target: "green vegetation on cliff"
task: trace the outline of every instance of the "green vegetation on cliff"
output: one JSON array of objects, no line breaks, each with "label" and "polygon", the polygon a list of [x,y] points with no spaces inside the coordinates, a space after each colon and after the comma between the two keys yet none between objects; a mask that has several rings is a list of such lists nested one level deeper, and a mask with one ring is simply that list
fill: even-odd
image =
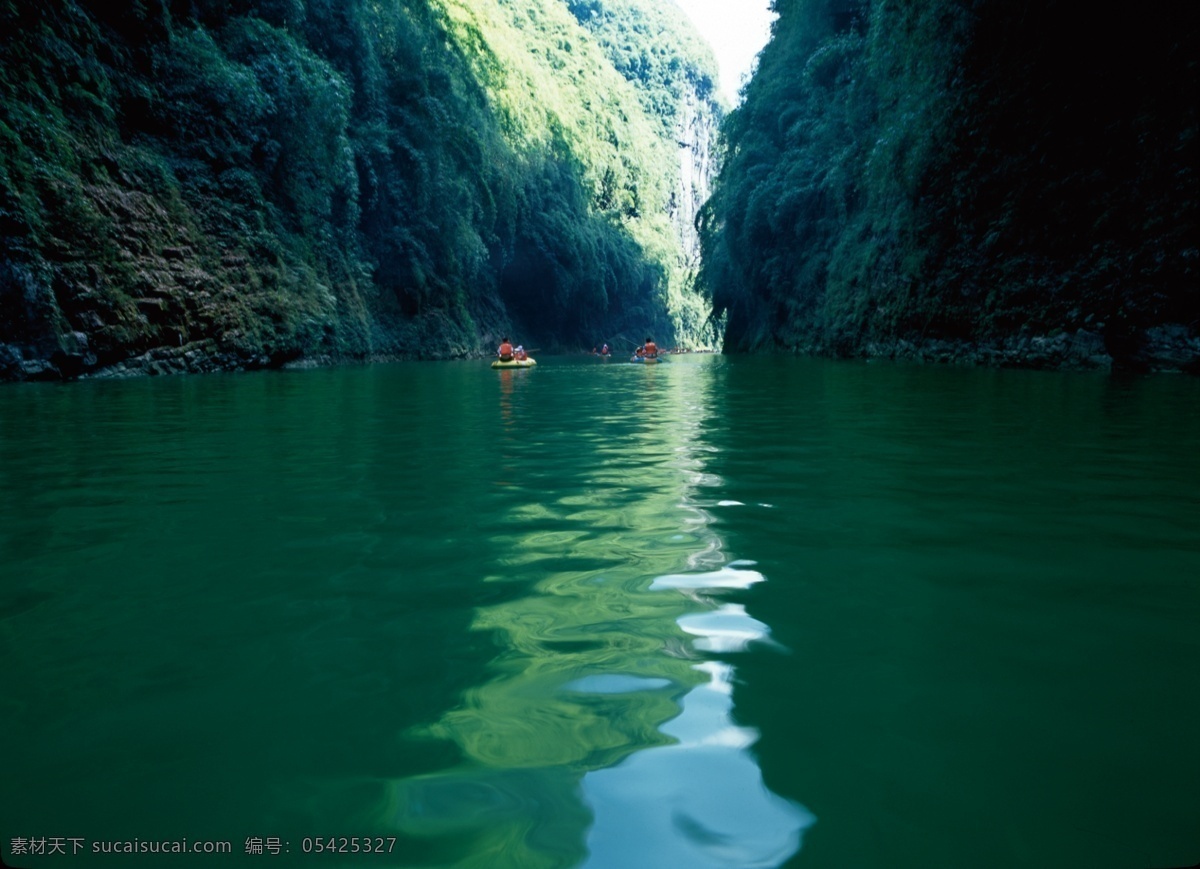
[{"label": "green vegetation on cliff", "polygon": [[681,119],[681,102],[688,93],[694,93],[701,99],[715,98],[717,83],[717,63],[711,47],[693,30],[681,9],[670,2],[649,4],[631,0],[566,0],[571,13],[591,33],[614,67],[624,77],[637,85],[637,93],[649,116],[659,121],[666,136],[673,136]]},{"label": "green vegetation on cliff", "polygon": [[[1200,360],[1200,250],[1197,246],[1197,12],[1186,4],[1127,16],[1085,12],[1058,0],[1023,7],[992,0],[908,4],[881,0],[775,0],[778,19],[742,105],[724,123],[724,165],[703,218],[704,278],[718,310],[728,311],[727,348],[788,348],[804,352],[946,356],[1013,364],[1105,364],[1186,368]],[[1153,341],[1168,358],[1154,360]]]},{"label": "green vegetation on cliff", "polygon": [[571,13],[594,38],[616,70],[631,83],[647,115],[658,122],[660,135],[678,150],[678,161],[671,169],[672,190],[668,210],[684,248],[682,266],[671,270],[668,282],[668,306],[677,338],[684,342],[716,347],[721,336],[711,317],[711,309],[705,296],[696,290],[699,244],[695,223],[700,208],[709,195],[719,120],[727,113],[717,93],[717,64],[710,46],[699,38],[680,8],[669,2],[646,3],[641,0],[566,0]]},{"label": "green vegetation on cliff", "polygon": [[[507,328],[546,345],[584,345],[628,329],[670,336],[678,323],[685,260],[669,212],[679,162],[666,128],[561,0],[187,0],[152,0],[127,7],[89,0],[28,4],[0,2],[0,377],[54,377],[98,370],[169,371],[280,364],[297,357],[448,356],[480,352]],[[676,58],[667,49],[654,62],[670,66]]]}]

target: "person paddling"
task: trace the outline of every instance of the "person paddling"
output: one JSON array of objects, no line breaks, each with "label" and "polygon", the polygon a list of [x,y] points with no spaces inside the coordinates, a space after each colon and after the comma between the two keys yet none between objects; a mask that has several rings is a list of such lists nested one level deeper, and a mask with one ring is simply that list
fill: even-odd
[{"label": "person paddling", "polygon": [[658,349],[651,336],[647,336],[643,348],[642,347],[643,353],[646,358],[657,358],[658,354]]},{"label": "person paddling", "polygon": [[514,349],[508,336],[504,336],[497,352],[500,361],[506,362],[514,360]]}]

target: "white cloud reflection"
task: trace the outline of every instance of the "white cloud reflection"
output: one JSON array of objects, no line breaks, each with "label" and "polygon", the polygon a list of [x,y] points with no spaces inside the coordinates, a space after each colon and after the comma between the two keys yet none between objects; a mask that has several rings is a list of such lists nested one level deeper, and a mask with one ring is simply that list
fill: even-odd
[{"label": "white cloud reflection", "polygon": [[716,570],[702,573],[672,574],[656,577],[650,585],[650,590],[677,589],[681,590],[722,589],[745,589],[764,580],[763,574],[742,566],[753,562],[732,562]]},{"label": "white cloud reflection", "polygon": [[679,618],[677,622],[684,631],[698,637],[694,644],[697,649],[713,652],[731,652],[744,651],[751,642],[768,640],[770,631],[766,624],[748,615],[744,606],[739,604],[726,604],[714,611],[691,614]]},{"label": "white cloud reflection", "polygon": [[593,810],[595,819],[586,839],[589,855],[584,867],[635,866],[644,869],[769,869],[779,866],[799,850],[804,830],[816,821],[804,807],[768,791],[757,763],[747,750],[759,737],[756,730],[739,726],[732,720],[732,665],[711,661],[693,667],[709,675],[709,681],[690,690],[681,702],[682,713],[660,729],[678,740],[676,744],[640,751],[616,766],[587,773],[582,780],[583,797]]}]

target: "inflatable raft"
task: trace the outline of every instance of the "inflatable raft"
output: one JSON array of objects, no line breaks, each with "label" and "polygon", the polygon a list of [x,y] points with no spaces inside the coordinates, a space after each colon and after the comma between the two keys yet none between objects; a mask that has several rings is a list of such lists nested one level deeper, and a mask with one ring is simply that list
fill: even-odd
[{"label": "inflatable raft", "polygon": [[536,366],[536,361],[532,358],[528,358],[524,360],[518,360],[502,361],[498,359],[491,363],[491,367],[494,369],[524,368]]}]

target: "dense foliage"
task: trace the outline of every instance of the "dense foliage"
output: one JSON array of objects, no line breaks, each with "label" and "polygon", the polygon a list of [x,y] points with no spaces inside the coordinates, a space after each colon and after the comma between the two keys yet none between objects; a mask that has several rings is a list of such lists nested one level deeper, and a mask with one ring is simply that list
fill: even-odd
[{"label": "dense foliage", "polygon": [[[1194,351],[1200,326],[1200,251],[1197,244],[1197,12],[1183,4],[1132,15],[1090,14],[1059,0],[1015,5],[994,0],[899,2],[892,0],[774,0],[779,17],[741,107],[726,120],[724,166],[703,217],[704,277],[718,309],[728,311],[727,347],[782,348],[838,354],[921,354],[932,345],[979,361],[1029,362],[1028,341],[1070,335],[1078,360],[1145,367],[1148,336],[1168,334]],[[1069,360],[1047,357],[1032,361],[1054,365]]]},{"label": "dense foliage", "polygon": [[678,163],[665,172],[673,185],[667,210],[684,245],[682,262],[669,272],[667,302],[675,332],[683,343],[711,347],[721,343],[721,330],[712,319],[708,301],[695,287],[699,262],[699,241],[695,223],[700,208],[709,195],[715,160],[713,155],[719,121],[728,112],[717,92],[717,64],[710,46],[698,37],[680,8],[669,2],[646,3],[641,0],[566,0],[573,15],[594,38],[617,71],[635,86],[635,91],[648,117],[658,120],[660,136],[678,146]]},{"label": "dense foliage", "polygon": [[[680,240],[668,217],[678,164],[670,135],[561,0],[152,0],[133,4],[64,0],[38,4],[0,2],[0,377],[62,376],[113,367],[148,372],[278,364],[300,356],[463,355],[481,351],[506,329],[519,330],[526,343],[587,346],[612,334],[651,329],[669,340],[682,317],[668,310],[683,286]],[[670,66],[677,58],[667,49],[653,63]]]},{"label": "dense foliage", "polygon": [[689,92],[698,94],[702,99],[715,98],[717,64],[712,49],[690,26],[682,10],[670,2],[647,4],[631,0],[566,0],[569,9],[579,22],[595,36],[598,44],[620,74],[637,85],[637,93],[650,117],[658,119],[666,136],[674,135],[680,119],[681,97]]}]

